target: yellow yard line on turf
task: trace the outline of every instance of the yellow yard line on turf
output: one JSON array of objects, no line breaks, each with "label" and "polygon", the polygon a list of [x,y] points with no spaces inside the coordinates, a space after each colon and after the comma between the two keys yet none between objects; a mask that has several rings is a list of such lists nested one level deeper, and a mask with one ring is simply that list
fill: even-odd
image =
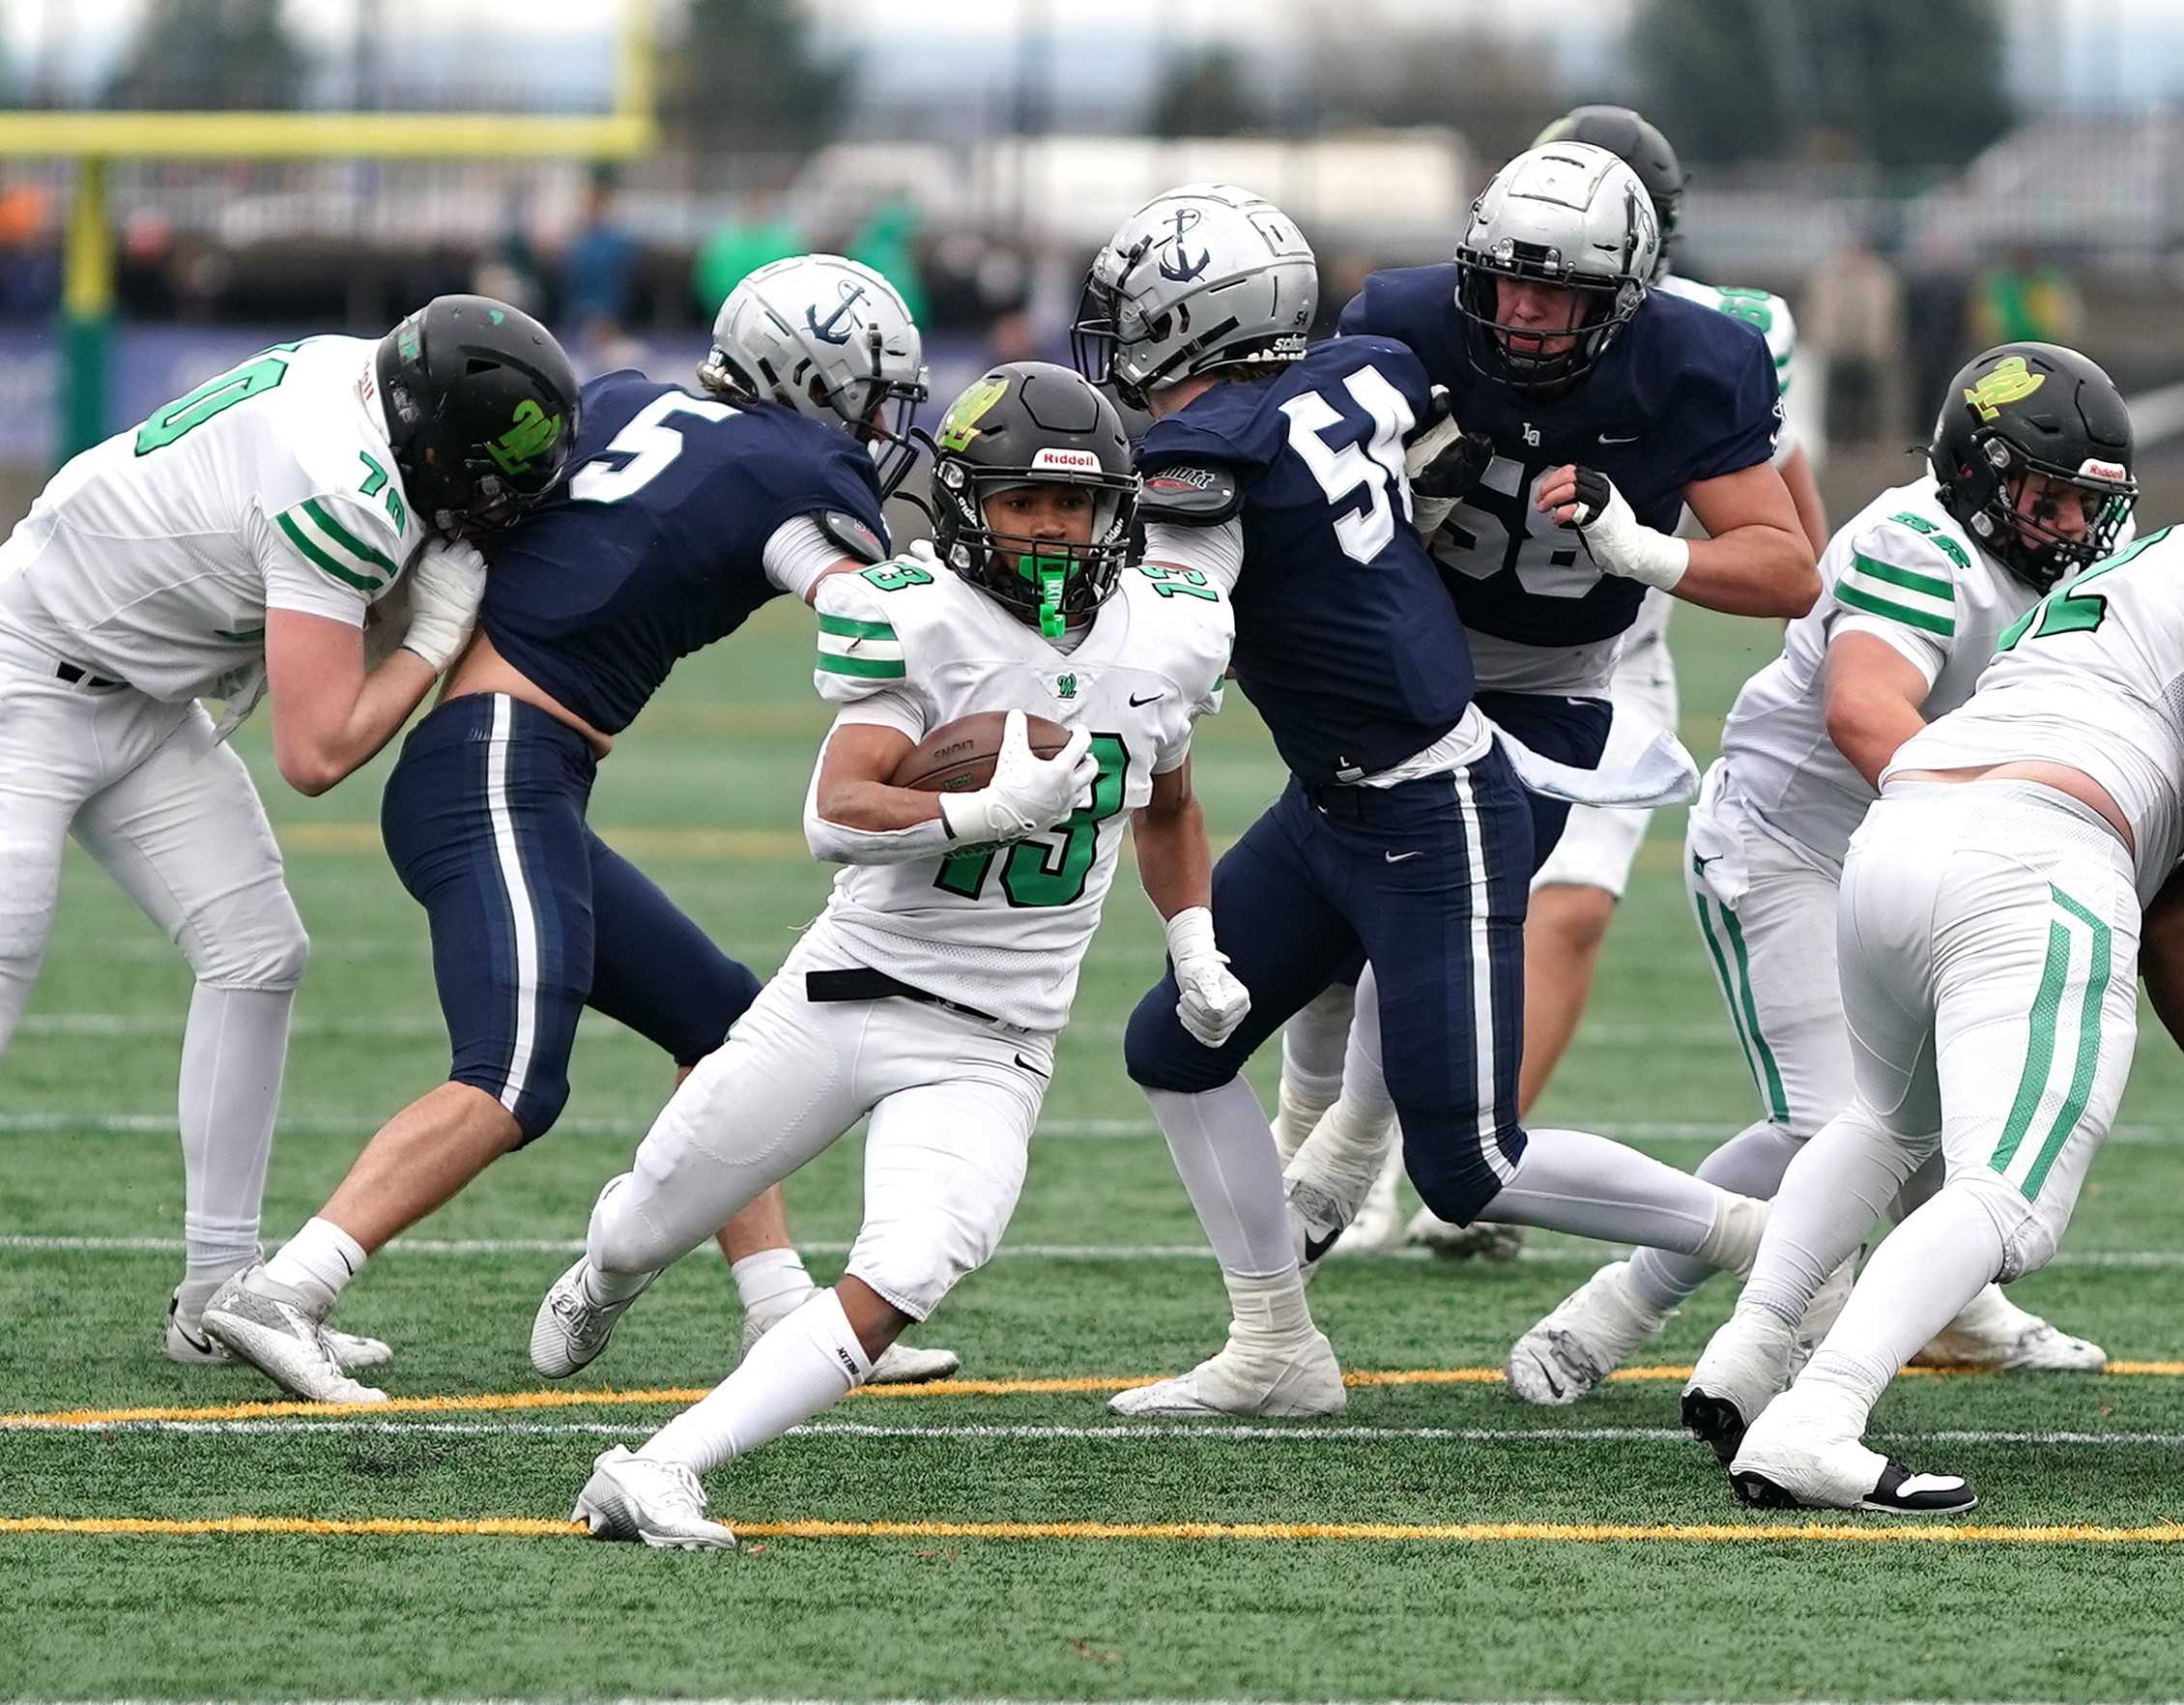
[{"label": "yellow yard line on turf", "polygon": [[[1857,1522],[1638,1524],[1531,1522],[1430,1524],[1395,1523],[1170,1523],[787,1520],[733,1523],[744,1539],[960,1539],[1099,1541],[1379,1542],[1384,1543],[1767,1544],[1798,1543],[1990,1545],[2167,1545],[2184,1543],[2184,1523],[2124,1528],[2079,1524],[2040,1526]],[[515,1517],[460,1519],[235,1517],[190,1518],[0,1517],[0,1533],[104,1536],[504,1537],[575,1538],[584,1531],[572,1522]]]},{"label": "yellow yard line on turf", "polygon": [[[273,1402],[207,1406],[163,1406],[0,1413],[0,1430],[31,1430],[137,1422],[253,1420],[291,1417],[378,1416],[681,1404],[700,1401],[710,1388],[677,1387],[629,1390],[563,1389],[392,1398],[384,1403],[353,1404]],[[863,1387],[851,1395],[858,1399],[894,1400],[1042,1395],[1092,1395],[1116,1392],[1152,1382],[1162,1375],[1120,1375],[942,1380],[920,1385]],[[1500,1384],[1505,1376],[1498,1367],[1349,1372],[1342,1376],[1350,1388]],[[2110,1362],[2108,1375],[2169,1378],[2184,1377],[2184,1361]],[[1610,1378],[1630,1383],[1681,1382],[1691,1374],[1691,1367],[1664,1365],[1619,1370]],[[1943,1370],[1905,1369],[1904,1376],[1943,1376]]]}]

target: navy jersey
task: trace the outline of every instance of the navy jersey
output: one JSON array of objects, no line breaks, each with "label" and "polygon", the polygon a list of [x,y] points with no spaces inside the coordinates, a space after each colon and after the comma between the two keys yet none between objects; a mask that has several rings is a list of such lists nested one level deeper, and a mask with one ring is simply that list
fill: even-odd
[{"label": "navy jersey", "polygon": [[1148,429],[1138,446],[1137,464],[1146,473],[1182,464],[1220,464],[1235,477],[1242,493],[1243,568],[1231,595],[1236,621],[1234,669],[1292,772],[1308,783],[1346,778],[1394,766],[1451,731],[1469,704],[1472,679],[1468,650],[1454,607],[1412,523],[1402,441],[1428,406],[1427,376],[1411,350],[1377,337],[1322,342],[1268,381],[1222,383]]},{"label": "navy jersey", "polygon": [[1614,481],[1641,523],[1667,534],[1676,531],[1686,485],[1768,461],[1782,417],[1772,360],[1763,335],[1749,326],[1709,307],[1653,290],[1592,372],[1562,396],[1530,397],[1478,371],[1466,348],[1469,328],[1454,304],[1456,267],[1441,265],[1375,272],[1340,315],[1340,332],[1397,338],[1416,352],[1434,383],[1447,387],[1458,424],[1489,434],[1497,451],[1475,492],[1456,508],[1433,545],[1467,629],[1532,647],[1566,647],[1610,640],[1632,624],[1647,589],[1638,581],[1603,575],[1592,563],[1575,532],[1558,527],[1533,506],[1545,473],[1566,463],[1594,468]]},{"label": "navy jersey", "polygon": [[625,729],[681,657],[730,634],[778,591],[762,569],[763,547],[781,524],[800,515],[840,510],[886,539],[875,467],[866,449],[840,433],[771,403],[732,406],[623,370],[592,380],[582,390],[581,422],[568,486],[495,541],[480,622],[502,654],[533,682],[594,728],[610,734]]}]

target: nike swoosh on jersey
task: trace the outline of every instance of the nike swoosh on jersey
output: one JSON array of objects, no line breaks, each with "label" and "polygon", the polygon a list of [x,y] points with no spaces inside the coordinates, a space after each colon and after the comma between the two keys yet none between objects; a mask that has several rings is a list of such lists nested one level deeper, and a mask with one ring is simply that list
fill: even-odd
[{"label": "nike swoosh on jersey", "polygon": [[1142,698],[1133,695],[1129,698],[1130,708],[1140,708],[1155,702],[1165,696],[1164,693],[1156,693]]},{"label": "nike swoosh on jersey", "polygon": [[1620,436],[1603,433],[1598,436],[1598,442],[1604,445],[1615,445],[1634,443],[1643,435],[1635,434],[1624,436]]},{"label": "nike swoosh on jersey", "polygon": [[1422,855],[1422,850],[1413,850],[1400,853],[1390,852],[1384,852],[1384,857],[1388,863],[1392,864],[1405,861]]}]

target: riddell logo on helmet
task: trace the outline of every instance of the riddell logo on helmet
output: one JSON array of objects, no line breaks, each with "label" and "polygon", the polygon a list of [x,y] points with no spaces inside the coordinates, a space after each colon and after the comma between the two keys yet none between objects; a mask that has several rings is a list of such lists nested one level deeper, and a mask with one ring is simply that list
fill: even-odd
[{"label": "riddell logo on helmet", "polygon": [[2128,478],[2128,470],[2121,465],[2089,457],[2083,461],[2078,471],[2081,477],[2089,477],[2120,482]]},{"label": "riddell logo on helmet", "polygon": [[1053,471],[1100,473],[1102,465],[1098,456],[1088,451],[1054,448],[1042,448],[1033,456],[1030,466],[1034,471]]}]

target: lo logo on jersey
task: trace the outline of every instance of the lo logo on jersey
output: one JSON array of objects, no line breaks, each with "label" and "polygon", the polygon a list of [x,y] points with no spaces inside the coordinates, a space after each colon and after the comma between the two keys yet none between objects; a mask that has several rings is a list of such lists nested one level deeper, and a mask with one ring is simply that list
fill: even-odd
[{"label": "lo logo on jersey", "polygon": [[2012,356],[2001,361],[1964,394],[1982,421],[1990,422],[1997,419],[2002,405],[2027,398],[2044,385],[2046,375],[2029,373],[2023,356]]},{"label": "lo logo on jersey", "polygon": [[856,304],[866,297],[867,289],[863,283],[853,279],[844,279],[839,282],[840,303],[822,322],[818,317],[816,304],[806,307],[807,328],[819,339],[831,345],[846,345],[854,332],[861,329],[863,323],[856,313]]},{"label": "lo logo on jersey", "polygon": [[563,420],[559,413],[548,416],[534,399],[527,398],[515,407],[512,426],[498,439],[487,444],[487,451],[503,472],[514,475],[526,472],[533,459],[551,448],[560,438]]},{"label": "lo logo on jersey", "polygon": [[1172,217],[1174,230],[1162,240],[1159,246],[1167,252],[1160,260],[1158,270],[1163,277],[1175,282],[1191,281],[1202,275],[1210,263],[1210,249],[1202,249],[1195,258],[1189,256],[1185,246],[1185,235],[1201,220],[1202,216],[1197,209],[1186,207],[1177,210]]}]

